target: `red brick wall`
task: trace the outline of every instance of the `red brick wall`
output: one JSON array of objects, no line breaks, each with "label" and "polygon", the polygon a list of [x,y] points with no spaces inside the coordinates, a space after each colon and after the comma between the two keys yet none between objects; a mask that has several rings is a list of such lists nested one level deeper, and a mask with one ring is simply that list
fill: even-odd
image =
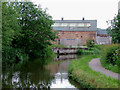
[{"label": "red brick wall", "polygon": [[86,45],[86,41],[90,39],[94,40],[95,42],[96,36],[96,32],[94,31],[58,31],[57,35],[58,35],[59,38],[55,40],[57,41],[53,43],[55,44],[59,44],[59,40],[60,38],[63,39],[81,39],[81,43],[82,45]]}]

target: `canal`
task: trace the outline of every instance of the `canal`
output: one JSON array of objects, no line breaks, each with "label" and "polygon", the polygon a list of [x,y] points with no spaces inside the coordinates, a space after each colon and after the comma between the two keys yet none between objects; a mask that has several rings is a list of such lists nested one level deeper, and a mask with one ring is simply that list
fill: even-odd
[{"label": "canal", "polygon": [[41,88],[45,89],[56,88],[73,88],[77,89],[76,86],[79,88],[81,87],[73,81],[68,78],[68,68],[70,61],[78,58],[77,55],[73,54],[70,55],[64,55],[56,56],[49,64],[45,65],[41,65],[41,63],[39,59],[34,60],[30,61],[28,61],[30,62],[26,64],[28,65],[18,65],[16,68],[12,69],[5,70],[5,72],[3,69],[2,82],[2,87],[5,88]]}]

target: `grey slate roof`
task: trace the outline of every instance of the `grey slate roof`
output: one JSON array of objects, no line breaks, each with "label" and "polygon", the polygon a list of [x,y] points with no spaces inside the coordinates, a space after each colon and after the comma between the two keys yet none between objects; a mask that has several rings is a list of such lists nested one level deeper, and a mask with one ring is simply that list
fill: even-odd
[{"label": "grey slate roof", "polygon": [[68,26],[64,26],[64,27],[62,26],[58,26],[54,27],[53,25],[53,30],[60,31],[97,31],[97,20],[54,20],[55,23],[91,23],[91,26],[89,27],[79,27],[75,26],[75,27]]},{"label": "grey slate roof", "polygon": [[98,29],[97,32],[97,34],[99,34],[103,35],[108,34],[106,30],[107,29]]}]

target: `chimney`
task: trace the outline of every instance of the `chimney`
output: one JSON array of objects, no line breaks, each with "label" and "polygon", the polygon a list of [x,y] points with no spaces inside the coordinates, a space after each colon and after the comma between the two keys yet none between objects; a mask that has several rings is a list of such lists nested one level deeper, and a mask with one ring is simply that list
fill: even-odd
[{"label": "chimney", "polygon": [[62,20],[64,20],[63,16],[61,19]]},{"label": "chimney", "polygon": [[85,20],[84,16],[82,20]]}]

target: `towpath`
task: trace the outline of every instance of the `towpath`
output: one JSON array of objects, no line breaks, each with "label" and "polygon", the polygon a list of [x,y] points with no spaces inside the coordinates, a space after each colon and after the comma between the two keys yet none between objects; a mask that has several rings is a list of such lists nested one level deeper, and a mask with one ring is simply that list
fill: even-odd
[{"label": "towpath", "polygon": [[97,59],[92,59],[89,63],[89,67],[93,70],[101,73],[106,75],[107,76],[113,77],[114,78],[120,80],[120,74],[116,73],[113,72],[106,69],[101,65],[100,58],[95,58]]}]

